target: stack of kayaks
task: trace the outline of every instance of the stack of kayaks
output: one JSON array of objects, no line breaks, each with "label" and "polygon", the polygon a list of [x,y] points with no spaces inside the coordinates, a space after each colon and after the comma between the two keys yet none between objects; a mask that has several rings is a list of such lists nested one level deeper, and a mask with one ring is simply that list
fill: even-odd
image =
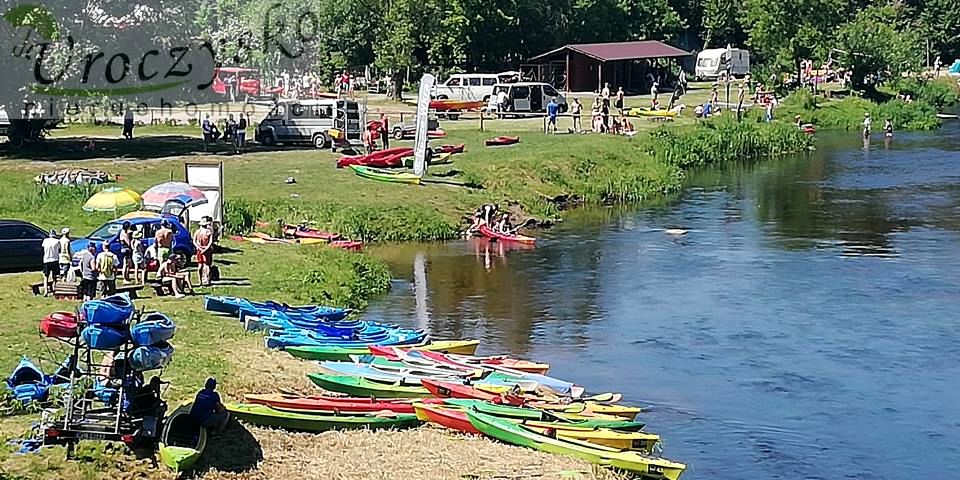
[{"label": "stack of kayaks", "polygon": [[167,342],[174,337],[175,326],[171,319],[160,313],[155,312],[147,315],[130,329],[130,336],[136,348],[130,354],[130,364],[136,371],[143,371],[161,368],[167,365],[172,358],[174,347]]},{"label": "stack of kayaks", "polygon": [[426,342],[427,336],[425,332],[418,330],[403,329],[397,326],[375,322],[345,320],[351,310],[312,305],[295,307],[275,302],[254,302],[243,298],[207,296],[204,301],[206,310],[237,316],[248,326],[253,325],[268,332],[265,338],[265,345],[272,349],[284,349],[294,347],[331,347],[353,349],[364,349],[371,345],[418,345]]},{"label": "stack of kayaks", "polygon": [[81,331],[80,335],[83,340],[91,349],[100,350],[116,350],[129,340],[129,322],[134,312],[133,304],[127,296],[121,295],[115,295],[96,300],[85,301],[79,308],[79,319],[84,326]]},{"label": "stack of kayaks", "polygon": [[373,152],[369,154],[353,156],[343,156],[338,159],[336,163],[337,168],[341,168],[354,165],[383,168],[395,167],[399,167],[403,166],[405,157],[411,157],[415,154],[413,147],[395,147]]}]

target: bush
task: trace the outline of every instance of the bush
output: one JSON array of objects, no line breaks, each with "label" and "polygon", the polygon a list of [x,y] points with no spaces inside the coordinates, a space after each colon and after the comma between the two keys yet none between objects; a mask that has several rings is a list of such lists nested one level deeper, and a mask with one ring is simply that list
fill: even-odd
[{"label": "bush", "polygon": [[909,78],[911,79],[903,79],[893,84],[894,89],[900,94],[906,95],[910,95],[914,100],[918,100],[926,103],[937,109],[941,109],[947,106],[957,104],[960,99],[960,93],[951,80],[943,81],[928,81]]},{"label": "bush", "polygon": [[224,228],[227,233],[234,235],[242,235],[248,233],[254,229],[256,222],[261,215],[262,210],[259,205],[254,204],[243,199],[232,199],[224,201]]}]

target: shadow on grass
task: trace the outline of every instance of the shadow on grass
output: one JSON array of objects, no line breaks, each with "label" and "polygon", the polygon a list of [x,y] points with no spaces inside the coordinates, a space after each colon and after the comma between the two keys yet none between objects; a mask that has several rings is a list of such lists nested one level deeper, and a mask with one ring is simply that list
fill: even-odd
[{"label": "shadow on grass", "polygon": [[[234,155],[232,146],[222,141],[209,145],[205,152],[201,138],[184,135],[150,135],[127,140],[119,138],[85,137],[47,138],[43,143],[26,145],[17,149],[8,143],[0,144],[0,157],[8,159],[16,159],[40,161],[88,160],[109,158],[114,159],[142,160],[189,155]],[[243,151],[250,153],[301,149],[296,147],[282,147],[268,148],[255,145],[249,141]]]},{"label": "shadow on grass", "polygon": [[221,472],[238,473],[248,472],[255,469],[263,459],[263,453],[260,443],[246,427],[239,423],[236,419],[232,419],[225,430],[221,434],[209,435],[206,446],[195,473],[197,478],[207,471],[214,469]]}]

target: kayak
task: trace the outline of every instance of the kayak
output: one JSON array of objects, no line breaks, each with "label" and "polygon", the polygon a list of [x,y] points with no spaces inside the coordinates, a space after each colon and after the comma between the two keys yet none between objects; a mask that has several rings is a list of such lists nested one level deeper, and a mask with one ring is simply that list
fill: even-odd
[{"label": "kayak", "polygon": [[78,336],[78,324],[76,315],[71,312],[54,312],[44,317],[40,323],[40,332],[44,335],[51,338],[73,338]]},{"label": "kayak", "polygon": [[457,154],[465,152],[465,144],[461,144],[451,145],[443,145],[435,149],[436,152],[440,153],[444,153]]},{"label": "kayak", "polygon": [[399,385],[421,387],[421,379],[425,378],[452,381],[456,381],[471,376],[458,371],[443,372],[428,370],[421,370],[398,367],[384,367],[367,364],[360,364],[348,362],[331,362],[327,361],[320,364],[321,371],[327,374],[353,376],[363,378],[368,380]]},{"label": "kayak", "polygon": [[661,109],[654,110],[636,107],[632,107],[624,110],[624,115],[629,116],[654,117],[674,117],[678,114],[674,111]]},{"label": "kayak", "polygon": [[354,165],[361,166],[378,167],[382,168],[387,167],[399,167],[403,165],[403,159],[414,155],[413,147],[397,147],[373,152],[365,155],[349,156],[344,156],[339,158],[336,163],[337,168],[341,168]]},{"label": "kayak", "polygon": [[130,328],[130,337],[134,344],[138,346],[148,346],[171,340],[175,333],[175,326],[171,319],[162,313],[157,312],[153,312],[141,319],[137,324]]},{"label": "kayak", "polygon": [[130,318],[134,311],[134,306],[128,297],[124,295],[114,295],[97,300],[92,300],[84,302],[80,307],[79,312],[81,321],[88,324],[95,324],[114,325],[126,323]]},{"label": "kayak", "polygon": [[367,413],[383,411],[390,411],[396,413],[411,414],[415,413],[412,400],[385,399],[379,400],[367,398],[317,396],[300,396],[277,394],[248,394],[243,398],[249,403],[265,405],[277,409],[294,409],[304,411],[314,411],[340,413]]},{"label": "kayak", "polygon": [[499,136],[494,138],[485,140],[485,146],[499,146],[512,145],[520,142],[520,137]]},{"label": "kayak", "polygon": [[363,243],[359,241],[343,240],[336,240],[329,242],[329,246],[335,248],[343,249],[344,250],[357,252],[361,251],[363,247]]},{"label": "kayak", "polygon": [[359,177],[390,183],[420,184],[421,178],[415,174],[403,172],[397,172],[357,165],[351,165],[350,167]]},{"label": "kayak", "polygon": [[11,393],[13,398],[26,404],[35,401],[46,401],[51,381],[34,363],[24,356],[20,361],[11,374],[6,380],[6,387]]},{"label": "kayak", "polygon": [[479,232],[485,237],[490,239],[527,244],[535,244],[536,240],[535,238],[521,235],[513,234],[514,235],[497,232],[491,229],[486,225],[479,225]]},{"label": "kayak", "polygon": [[469,399],[485,401],[496,403],[503,403],[501,396],[497,394],[478,389],[472,386],[429,379],[422,379],[421,382],[425,389],[427,389],[431,395],[437,398],[446,398]]},{"label": "kayak", "polygon": [[278,312],[293,317],[307,318],[313,320],[339,321],[345,318],[352,310],[318,305],[292,306],[271,301],[263,302],[254,302],[241,297],[219,296],[206,295],[204,299],[204,308],[209,311],[227,314],[236,317],[240,317],[241,313],[258,316],[266,316],[273,312]]},{"label": "kayak", "polygon": [[187,403],[179,407],[166,418],[159,446],[159,455],[162,463],[176,472],[186,471],[193,467],[204,451],[206,444],[206,431],[196,419],[189,414],[193,403]]},{"label": "kayak", "polygon": [[286,225],[283,228],[283,234],[289,236],[300,238],[307,238],[320,239],[329,242],[340,240],[342,238],[339,234],[322,231],[304,226]]},{"label": "kayak", "polygon": [[390,332],[383,336],[379,335],[366,337],[362,337],[357,340],[349,340],[333,337],[324,336],[304,330],[297,331],[275,331],[265,337],[265,346],[270,349],[285,349],[292,346],[303,346],[307,345],[318,346],[326,345],[344,347],[367,347],[372,344],[383,345],[413,345],[423,342],[427,336],[426,332],[419,331],[401,330]]},{"label": "kayak", "polygon": [[637,431],[643,428],[644,424],[639,422],[624,420],[617,417],[601,415],[583,415],[575,413],[555,412],[497,404],[476,400],[454,399],[444,399],[442,404],[480,411],[487,414],[510,418],[526,420],[560,422],[571,422],[581,427],[598,428],[606,428],[620,430]]},{"label": "kayak", "polygon": [[174,350],[173,346],[165,342],[161,342],[151,346],[141,346],[134,349],[130,355],[129,364],[134,370],[139,372],[156,369],[163,368],[171,361]]},{"label": "kayak", "polygon": [[423,387],[406,386],[377,382],[353,376],[337,375],[328,375],[309,373],[308,377],[313,383],[327,391],[341,393],[356,397],[379,398],[427,398],[432,395]]},{"label": "kayak", "polygon": [[647,478],[674,480],[678,480],[685,469],[685,465],[665,459],[648,456],[638,452],[624,451],[571,439],[546,435],[505,419],[475,411],[467,410],[468,419],[475,428],[486,435],[510,444],[527,447],[546,452],[573,456],[598,464],[638,473]]},{"label": "kayak", "polygon": [[[327,360],[350,361],[354,355],[366,355],[371,353],[368,346],[353,348],[348,348],[329,346],[298,346],[294,347],[288,347],[284,350],[296,357],[308,360]],[[428,344],[409,347],[400,347],[406,350],[427,350],[448,353],[473,354],[479,345],[479,340],[455,340],[453,341],[435,341]]]},{"label": "kayak", "polygon": [[260,426],[281,428],[290,430],[312,432],[365,428],[375,429],[417,427],[420,423],[415,414],[395,414],[387,411],[382,415],[346,415],[315,413],[296,413],[277,410],[264,405],[232,403],[225,405],[226,409],[245,422]]},{"label": "kayak", "polygon": [[[429,360],[456,365],[461,365],[467,368],[494,368],[501,367],[514,371],[526,373],[545,374],[549,368],[549,364],[539,363],[522,360],[513,359],[503,356],[479,357],[468,355],[459,355],[423,352],[422,355]],[[381,356],[391,360],[403,360],[408,354],[398,347],[371,347],[370,350],[373,355]]]},{"label": "kayak", "polygon": [[127,330],[99,324],[90,324],[82,330],[81,335],[84,342],[89,348],[97,350],[112,350],[124,344],[128,338]]},{"label": "kayak", "polygon": [[[428,164],[431,165],[440,165],[452,163],[451,159],[452,155],[451,153],[436,153],[429,157]],[[413,168],[415,160],[413,157],[408,157],[403,161],[403,166],[409,168]]]},{"label": "kayak", "polygon": [[632,421],[642,410],[641,408],[628,406],[616,405],[607,405],[590,402],[559,403],[541,402],[533,401],[535,402],[527,402],[523,405],[534,408],[551,411],[569,412],[576,408],[582,408],[582,411],[594,414],[607,415],[625,418]]},{"label": "kayak", "polygon": [[439,405],[419,403],[414,403],[413,406],[417,416],[421,421],[434,423],[450,429],[465,433],[476,434],[482,433],[473,426],[465,412],[462,408]]},{"label": "kayak", "polygon": [[429,108],[432,110],[443,112],[444,111],[461,110],[471,110],[483,108],[486,104],[486,102],[482,101],[443,99],[439,99],[430,101]]}]

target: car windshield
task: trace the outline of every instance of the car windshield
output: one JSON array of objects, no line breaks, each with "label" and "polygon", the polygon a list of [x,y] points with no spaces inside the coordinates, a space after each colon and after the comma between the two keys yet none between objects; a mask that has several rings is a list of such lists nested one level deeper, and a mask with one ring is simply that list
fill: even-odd
[{"label": "car windshield", "polygon": [[719,62],[719,59],[715,58],[701,58],[698,62],[698,66],[705,67],[712,67],[716,66]]},{"label": "car windshield", "polygon": [[94,240],[106,240],[111,239],[121,231],[123,225],[120,223],[109,223],[102,226],[86,237],[89,239]]}]

